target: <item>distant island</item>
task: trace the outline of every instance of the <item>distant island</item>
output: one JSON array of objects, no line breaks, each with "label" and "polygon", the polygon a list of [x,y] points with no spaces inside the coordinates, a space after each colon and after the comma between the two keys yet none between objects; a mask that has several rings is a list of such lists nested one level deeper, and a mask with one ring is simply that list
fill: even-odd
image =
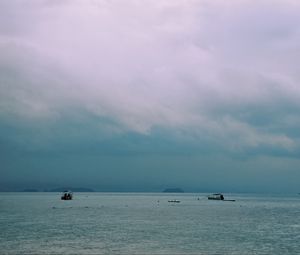
[{"label": "distant island", "polygon": [[22,190],[22,192],[38,192],[38,190],[37,189],[30,188]]},{"label": "distant island", "polygon": [[184,193],[184,191],[180,188],[168,188],[166,189],[162,192],[169,193]]},{"label": "distant island", "polygon": [[94,190],[90,188],[78,187],[60,187],[58,188],[48,189],[40,190],[32,188],[27,188],[22,190],[22,192],[65,192],[63,191],[69,190],[75,192],[94,192]]},{"label": "distant island", "polygon": [[69,190],[75,192],[94,192],[94,190],[89,188],[77,187],[78,188],[74,187],[58,187],[60,188],[56,188],[52,189],[46,191],[49,192],[63,192],[67,190]]}]

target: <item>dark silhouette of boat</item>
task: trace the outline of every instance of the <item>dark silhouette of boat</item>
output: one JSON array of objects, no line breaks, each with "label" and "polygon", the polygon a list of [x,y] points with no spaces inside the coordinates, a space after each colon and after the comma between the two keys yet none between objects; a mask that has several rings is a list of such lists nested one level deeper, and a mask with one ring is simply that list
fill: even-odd
[{"label": "dark silhouette of boat", "polygon": [[61,197],[61,200],[72,200],[73,198],[73,193],[70,191],[64,191]]},{"label": "dark silhouette of boat", "polygon": [[180,203],[180,200],[172,199],[174,200],[168,200],[169,203]]},{"label": "dark silhouette of boat", "polygon": [[208,196],[208,199],[211,200],[224,200],[224,198],[223,194],[219,193],[214,193],[216,194],[212,194]]},{"label": "dark silhouette of boat", "polygon": [[219,193],[214,193],[216,194],[212,194],[208,196],[209,201],[210,200],[214,200],[227,201],[235,202],[235,200],[233,199],[225,199],[223,195],[224,194]]}]

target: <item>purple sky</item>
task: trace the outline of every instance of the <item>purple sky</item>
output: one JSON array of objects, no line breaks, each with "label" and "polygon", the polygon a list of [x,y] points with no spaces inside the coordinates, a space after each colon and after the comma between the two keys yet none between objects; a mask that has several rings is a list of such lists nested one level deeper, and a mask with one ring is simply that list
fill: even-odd
[{"label": "purple sky", "polygon": [[[193,178],[205,179],[209,189],[210,175],[239,176],[235,183],[228,181],[225,186],[229,191],[237,182],[245,184],[249,190],[256,190],[246,179],[251,175],[252,184],[261,171],[263,176],[276,175],[268,190],[280,183],[281,177],[287,178],[281,190],[295,190],[299,186],[292,176],[299,180],[300,130],[300,3],[296,1],[268,1],[182,0],[146,1],[129,0],[123,1],[93,0],[1,0],[0,5],[0,132],[0,147],[3,163],[0,172],[3,182],[11,184],[20,172],[25,176],[16,181],[26,182],[26,171],[30,171],[32,179],[45,184],[45,180],[37,172],[43,166],[45,175],[51,183],[55,183],[59,171],[66,171],[66,166],[73,156],[90,170],[90,175],[105,176],[105,185],[126,182],[125,174],[117,180],[112,177],[119,171],[126,171],[139,179],[147,179],[147,185],[168,185],[164,177],[173,172],[177,173],[171,183],[180,185],[180,180],[184,175],[183,187],[197,186]],[[94,148],[94,153],[101,157],[105,154],[105,169],[97,170],[100,161],[87,159],[88,148]],[[54,155],[41,159],[39,153],[46,155],[61,150],[62,161],[55,161],[55,172],[52,165]],[[185,158],[178,169],[172,165],[188,151],[192,160]],[[128,154],[132,155],[119,165],[114,162]],[[144,174],[137,170],[146,165],[153,165]],[[76,178],[80,179],[81,171],[78,166]],[[153,176],[165,169],[158,179]],[[90,177],[86,182],[95,186]],[[161,165],[154,163],[161,157]],[[24,155],[21,160],[18,153]]]}]

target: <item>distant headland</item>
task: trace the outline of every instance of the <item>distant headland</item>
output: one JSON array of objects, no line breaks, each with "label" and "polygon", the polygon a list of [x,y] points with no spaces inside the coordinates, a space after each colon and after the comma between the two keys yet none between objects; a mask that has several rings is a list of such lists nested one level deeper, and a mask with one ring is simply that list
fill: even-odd
[{"label": "distant headland", "polygon": [[94,192],[94,190],[90,188],[78,187],[58,187],[60,188],[47,189],[41,190],[29,188],[22,190],[22,192],[62,192],[66,190],[70,190],[74,192]]},{"label": "distant headland", "polygon": [[169,193],[184,193],[184,191],[180,188],[168,188],[166,189],[162,192]]},{"label": "distant headland", "polygon": [[22,192],[39,192],[39,190],[31,188],[26,189],[22,190]]}]

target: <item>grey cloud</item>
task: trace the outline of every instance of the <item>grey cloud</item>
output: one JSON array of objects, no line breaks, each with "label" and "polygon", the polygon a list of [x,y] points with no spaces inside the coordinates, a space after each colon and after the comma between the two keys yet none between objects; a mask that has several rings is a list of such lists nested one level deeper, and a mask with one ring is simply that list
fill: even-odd
[{"label": "grey cloud", "polygon": [[[160,126],[202,128],[218,120],[210,118],[210,108],[223,110],[227,108],[255,108],[259,105],[269,104],[273,105],[274,97],[281,97],[284,91],[293,102],[299,99],[299,90],[296,85],[298,77],[291,72],[296,67],[286,62],[282,54],[285,49],[275,43],[279,38],[283,38],[287,46],[299,39],[294,36],[286,36],[296,34],[297,9],[287,7],[280,1],[276,7],[271,7],[269,2],[258,3],[242,2],[211,4],[204,1],[182,3],[178,2],[171,4],[167,0],[161,4],[129,2],[125,7],[118,2],[66,2],[62,5],[53,3],[49,8],[46,2],[42,3],[33,1],[28,4],[5,4],[13,11],[21,9],[18,19],[17,30],[24,32],[10,37],[6,35],[2,38],[3,66],[11,62],[17,62],[14,71],[18,77],[22,72],[23,89],[16,92],[16,87],[21,85],[16,82],[3,88],[4,97],[19,94],[19,98],[14,98],[14,108],[21,104],[18,111],[26,109],[32,114],[48,115],[50,111],[60,111],[68,100],[74,102],[100,116],[108,116],[131,130],[148,134],[153,126]],[[197,42],[207,41],[207,47],[198,47]],[[274,63],[272,56],[279,58],[280,63]],[[27,27],[32,21],[36,22],[33,27]],[[254,43],[247,42],[249,35]],[[278,33],[278,37],[273,38],[272,33]],[[241,125],[253,125],[247,121]],[[242,123],[245,119],[234,120]],[[39,14],[39,10],[43,11],[44,16]],[[276,104],[280,104],[281,100],[276,100]],[[287,54],[292,49],[286,48]],[[279,19],[275,26],[273,21]],[[238,117],[230,115],[233,120]],[[64,77],[59,81],[62,72]],[[58,89],[60,93],[52,93]],[[39,61],[32,62],[37,57]],[[282,100],[283,105],[288,100]]]},{"label": "grey cloud", "polygon": [[225,155],[230,158],[263,155],[296,158],[299,154],[299,119],[300,101],[299,50],[300,40],[299,33],[300,5],[293,1],[246,1],[142,1],[40,1],[0,1],[0,117],[2,149],[6,153],[20,150],[27,153],[52,153],[57,148],[63,154],[87,154],[95,151],[101,155],[159,155],[211,155]]}]

